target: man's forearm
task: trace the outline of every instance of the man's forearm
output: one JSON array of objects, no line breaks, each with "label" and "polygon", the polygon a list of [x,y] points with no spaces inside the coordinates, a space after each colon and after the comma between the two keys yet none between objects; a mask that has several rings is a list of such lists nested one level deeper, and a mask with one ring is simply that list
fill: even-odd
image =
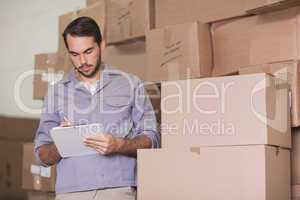
[{"label": "man's forearm", "polygon": [[132,157],[136,157],[137,155],[137,149],[141,149],[150,148],[152,147],[152,142],[150,138],[144,135],[140,135],[132,139],[120,139],[120,146],[117,153]]},{"label": "man's forearm", "polygon": [[46,144],[39,147],[39,157],[42,162],[48,165],[53,165],[57,163],[61,158],[60,154],[59,154],[57,149],[55,145],[53,144]]}]

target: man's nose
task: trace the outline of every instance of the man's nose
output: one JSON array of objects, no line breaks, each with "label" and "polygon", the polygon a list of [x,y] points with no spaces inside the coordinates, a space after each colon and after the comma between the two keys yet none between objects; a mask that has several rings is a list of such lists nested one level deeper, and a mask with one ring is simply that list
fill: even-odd
[{"label": "man's nose", "polygon": [[81,54],[80,57],[80,64],[82,65],[87,63],[87,62],[86,58],[84,54]]}]

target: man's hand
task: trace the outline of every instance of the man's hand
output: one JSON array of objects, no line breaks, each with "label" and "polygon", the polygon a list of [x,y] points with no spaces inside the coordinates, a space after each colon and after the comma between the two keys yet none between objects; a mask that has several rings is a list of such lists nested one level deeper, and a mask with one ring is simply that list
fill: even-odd
[{"label": "man's hand", "polygon": [[117,153],[132,157],[136,157],[137,153],[137,149],[151,148],[152,144],[152,142],[147,136],[143,135],[138,136],[132,139],[128,139],[116,137],[110,134],[99,134],[101,135],[91,136],[84,139],[84,143],[85,145],[94,149],[98,152],[103,155],[110,155],[116,153]]},{"label": "man's hand", "polygon": [[108,134],[98,134],[100,135],[92,136],[88,137],[84,139],[84,142],[86,146],[93,148],[98,152],[103,155],[109,155],[114,153],[118,153],[121,148],[122,144],[123,146],[124,141],[123,139],[112,136],[114,135]]},{"label": "man's hand", "polygon": [[61,157],[55,145],[53,144],[46,144],[39,147],[39,157],[42,162],[48,165],[53,165],[57,163],[61,158]]}]

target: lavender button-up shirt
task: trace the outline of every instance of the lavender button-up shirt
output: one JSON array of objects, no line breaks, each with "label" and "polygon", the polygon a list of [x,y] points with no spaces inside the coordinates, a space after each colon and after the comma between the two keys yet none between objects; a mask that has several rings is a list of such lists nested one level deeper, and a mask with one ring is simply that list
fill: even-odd
[{"label": "lavender button-up shirt", "polygon": [[[80,81],[77,80],[73,71],[69,73],[67,77],[48,89],[48,93],[44,100],[43,109],[38,130],[35,139],[35,151],[37,156],[39,147],[44,144],[54,143],[49,133],[50,129],[59,126],[61,122],[66,118],[74,125],[95,123],[102,125],[104,131],[112,134],[118,137],[129,138],[133,138],[139,135],[145,135],[151,139],[153,148],[159,147],[160,143],[159,135],[157,131],[156,118],[150,101],[145,92],[144,86],[140,79],[135,76],[116,70],[106,64],[93,95]],[[84,191],[104,188],[119,187],[136,186],[136,159],[118,154],[107,156],[96,154],[94,155],[64,158],[58,162],[57,167],[56,194],[72,192]]]}]

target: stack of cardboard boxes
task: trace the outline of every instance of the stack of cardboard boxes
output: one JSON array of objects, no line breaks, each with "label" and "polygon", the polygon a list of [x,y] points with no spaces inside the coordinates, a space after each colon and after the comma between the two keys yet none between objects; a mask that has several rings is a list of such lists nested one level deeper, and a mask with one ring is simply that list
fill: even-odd
[{"label": "stack of cardboard boxes", "polygon": [[[38,173],[39,166],[35,160],[32,141],[33,141],[36,130],[38,126],[38,119],[30,119],[1,116],[0,119],[1,128],[0,139],[0,189],[0,199],[6,200],[13,199],[27,199],[31,200],[38,194],[32,190],[43,191],[49,187],[48,183],[52,182],[52,188],[46,191],[54,191],[53,185],[54,183],[53,179],[55,176],[54,172],[50,173],[45,169]],[[46,183],[41,177],[46,176],[47,174],[47,180],[51,180]],[[31,191],[28,194],[27,191]]]},{"label": "stack of cardboard boxes", "polygon": [[[299,93],[298,64],[299,56],[298,29],[298,20],[299,1],[240,0],[234,1],[175,1],[161,0],[155,2],[155,29],[148,32],[146,37],[148,62],[146,77],[149,81],[162,81],[161,102],[162,124],[162,150],[139,150],[138,155],[138,199],[273,199],[291,199],[291,188],[293,188],[293,197],[296,198],[299,186],[290,186],[297,184],[297,130],[290,127],[299,127],[299,106],[298,97]],[[153,79],[148,77],[151,73],[155,74]],[[292,152],[292,167],[290,160]],[[291,181],[291,167],[293,172]],[[293,137],[293,150],[291,139]],[[215,78],[204,78],[210,76]]]}]

